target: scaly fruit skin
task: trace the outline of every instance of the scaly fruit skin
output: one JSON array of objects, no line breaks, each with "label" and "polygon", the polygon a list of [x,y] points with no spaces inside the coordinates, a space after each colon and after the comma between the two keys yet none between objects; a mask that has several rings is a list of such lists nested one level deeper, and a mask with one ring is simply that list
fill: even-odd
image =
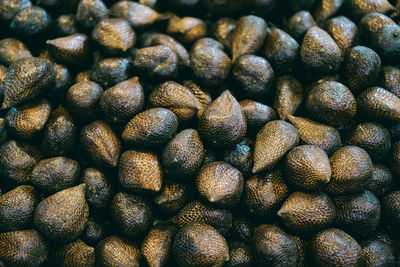
[{"label": "scaly fruit skin", "polygon": [[334,197],[334,200],[336,208],[336,220],[334,224],[353,236],[359,238],[364,238],[369,236],[375,232],[380,221],[381,213],[380,201],[370,192],[365,189],[363,192],[355,195]]},{"label": "scaly fruit skin", "polygon": [[386,166],[379,164],[374,164],[372,173],[372,177],[371,181],[367,187],[366,189],[371,192],[376,196],[379,198],[388,192],[389,192],[393,189],[394,183],[394,177],[390,170]]},{"label": "scaly fruit skin", "polygon": [[181,210],[188,201],[189,201],[191,190],[184,184],[172,182],[166,182],[163,187],[158,194],[154,197],[153,201],[156,206],[163,212],[168,214],[169,213],[175,213]]},{"label": "scaly fruit skin", "polygon": [[306,67],[315,71],[322,72],[331,72],[336,71],[340,67],[341,59],[341,52],[338,46],[329,34],[320,28],[316,26],[314,26],[307,31],[304,37],[303,42],[301,46],[300,55],[302,61],[306,66]]},{"label": "scaly fruit skin", "polygon": [[22,231],[7,232],[0,234],[0,258],[1,262],[7,264],[7,266],[18,266],[37,267],[41,266],[43,262],[47,259],[48,252],[48,248],[47,243],[44,238],[35,230],[20,230]]},{"label": "scaly fruit skin", "polygon": [[314,190],[319,188],[330,181],[331,173],[331,168],[328,156],[324,150],[316,146],[308,145],[304,145],[293,148],[287,155],[285,161],[285,172],[288,182],[300,189],[307,190]]},{"label": "scaly fruit skin", "polygon": [[177,230],[175,226],[167,224],[160,224],[151,229],[146,236],[142,243],[141,252],[143,256],[146,260],[150,267],[159,267],[164,266],[170,257],[172,244],[174,235]]},{"label": "scaly fruit skin", "polygon": [[155,146],[164,144],[172,138],[176,131],[178,127],[178,120],[175,114],[171,111],[167,109],[163,108],[152,108],[138,114],[128,122],[122,134],[122,138],[126,143],[134,145],[143,146]]},{"label": "scaly fruit skin", "polygon": [[81,240],[77,240],[73,242],[60,247],[55,251],[54,256],[54,264],[61,265],[66,267],[81,266],[94,266],[95,260],[95,249],[92,247],[86,244]]},{"label": "scaly fruit skin", "polygon": [[393,144],[392,148],[390,164],[391,170],[395,175],[400,177],[400,141],[397,141],[397,142]]},{"label": "scaly fruit skin", "polygon": [[346,53],[349,48],[357,44],[358,40],[358,30],[356,24],[346,17],[342,16],[338,16],[329,20],[325,23],[323,28],[330,34],[333,39],[339,47],[341,51],[343,57]]},{"label": "scaly fruit skin", "polygon": [[379,81],[381,86],[387,90],[391,92],[400,98],[400,69],[395,67],[390,66],[386,66],[382,68],[381,75]]},{"label": "scaly fruit skin", "polygon": [[294,115],[297,109],[301,104],[304,98],[304,90],[301,84],[298,80],[293,77],[289,76],[282,76],[277,79],[277,82],[273,106],[282,120],[287,120],[289,115]]},{"label": "scaly fruit skin", "polygon": [[242,110],[239,104],[233,95],[228,90],[225,91],[207,107],[199,121],[199,132],[206,142],[218,147],[227,147],[232,146],[240,142],[245,136],[247,128],[246,119]]},{"label": "scaly fruit skin", "polygon": [[166,172],[170,175],[175,177],[178,180],[183,180],[195,174],[200,168],[204,158],[204,149],[203,144],[197,131],[193,129],[186,129],[177,134],[166,146],[162,155],[162,162]]},{"label": "scaly fruit skin", "polygon": [[55,81],[56,77],[53,66],[49,61],[42,59],[33,57],[31,58],[25,58],[17,60],[11,65],[7,71],[4,87],[4,98],[2,106],[2,109],[7,109],[18,104],[28,101],[43,93],[51,87]]},{"label": "scaly fruit skin", "polygon": [[304,36],[307,31],[311,28],[315,26],[317,26],[317,24],[312,16],[309,11],[303,10],[297,12],[291,16],[285,25],[287,29],[289,34],[299,42],[302,42]]},{"label": "scaly fruit skin", "polygon": [[210,202],[227,208],[235,206],[240,200],[242,194],[244,181],[243,177],[239,170],[238,170],[226,162],[212,162],[201,169],[196,180],[196,184],[199,194]]},{"label": "scaly fruit skin", "polygon": [[330,126],[319,123],[306,118],[291,116],[289,114],[288,118],[290,122],[294,125],[300,134],[301,142],[308,145],[313,145],[317,146],[321,148],[329,155],[333,154],[337,150],[342,146],[341,136],[338,131],[334,128]]},{"label": "scaly fruit skin", "polygon": [[116,236],[111,236],[104,239],[97,245],[95,250],[96,258],[96,265],[104,267],[125,266],[140,267],[139,263],[141,256],[140,251],[135,243],[129,240],[122,239]]},{"label": "scaly fruit skin", "polygon": [[179,40],[184,43],[192,43],[197,40],[207,35],[207,29],[206,25],[204,21],[198,18],[192,17],[185,17],[181,18],[174,16],[170,18],[167,29],[167,33],[168,33],[175,37]]},{"label": "scaly fruit skin", "polygon": [[31,53],[25,45],[25,44],[18,40],[19,39],[11,38],[6,38],[1,40],[0,41],[0,64],[4,65],[5,67],[9,67],[12,63],[20,59],[32,57]]},{"label": "scaly fruit skin", "polygon": [[327,192],[334,194],[347,194],[361,192],[370,183],[372,176],[372,169],[373,167],[372,162],[367,152],[359,147],[351,146],[345,146],[334,153],[330,159],[332,171],[331,179],[327,186]]},{"label": "scaly fruit skin", "polygon": [[400,222],[400,191],[398,190],[389,193],[385,195],[382,201],[383,218],[386,223],[390,225],[394,228],[394,233],[398,236],[400,236],[400,233],[398,229],[398,226]]},{"label": "scaly fruit skin", "polygon": [[362,260],[363,266],[371,267],[374,266],[395,266],[395,256],[393,255],[392,248],[387,244],[377,239],[370,239],[360,244],[362,247]]},{"label": "scaly fruit skin", "polygon": [[363,93],[358,97],[357,102],[360,114],[368,119],[376,120],[379,121],[400,122],[400,99],[394,94],[380,87],[372,87],[362,92]]},{"label": "scaly fruit skin", "polygon": [[321,23],[326,20],[335,15],[340,9],[345,1],[343,0],[323,0],[321,1],[317,1],[313,7],[312,12],[313,10],[312,14],[315,20],[319,23]]},{"label": "scaly fruit skin", "polygon": [[321,192],[315,193],[294,192],[286,200],[278,212],[278,216],[282,218],[287,227],[299,234],[307,234],[314,233],[328,227],[334,220],[336,215],[336,211],[334,203],[327,194]]},{"label": "scaly fruit skin", "polygon": [[358,27],[360,34],[361,40],[365,41],[369,44],[371,44],[371,36],[375,36],[373,35],[382,27],[386,25],[396,24],[395,23],[391,18],[381,13],[376,12],[373,12],[365,14],[359,22]]},{"label": "scaly fruit skin", "polygon": [[277,163],[288,151],[299,143],[300,139],[299,133],[295,127],[289,123],[282,120],[276,120],[268,123],[261,129],[257,135],[255,143],[254,154],[254,166],[252,172],[257,173],[266,170],[271,170]]},{"label": "scaly fruit skin", "polygon": [[254,253],[256,264],[256,266],[294,266],[297,264],[299,256],[298,249],[296,244],[290,236],[279,228],[275,226],[271,225],[264,224],[255,228],[254,231],[252,246]]},{"label": "scaly fruit skin", "polygon": [[256,133],[268,122],[276,119],[276,114],[275,110],[271,107],[258,102],[251,100],[247,99],[239,102],[242,110],[246,118],[247,126],[249,133]]},{"label": "scaly fruit skin", "polygon": [[289,190],[283,179],[282,172],[277,168],[265,174],[258,174],[245,181],[243,196],[243,202],[244,206],[249,213],[254,216],[267,219],[271,217],[279,208],[284,199],[289,195]]},{"label": "scaly fruit skin", "polygon": [[[173,248],[172,252],[175,259],[182,266],[213,266],[220,267],[229,260],[229,250],[228,245],[225,239],[215,228],[203,223],[193,223],[180,228],[176,234],[173,244]],[[207,238],[207,242],[203,241]]]},{"label": "scaly fruit skin", "polygon": [[313,237],[310,243],[310,254],[312,262],[317,266],[353,266],[355,267],[360,265],[362,258],[362,251],[361,247],[353,237],[341,230],[333,228],[329,228],[318,233]]},{"label": "scaly fruit skin", "polygon": [[39,200],[37,194],[36,190],[32,186],[28,185],[22,185],[0,196],[0,227],[1,231],[13,231],[20,230],[28,228],[32,220],[33,212]]},{"label": "scaly fruit skin", "polygon": [[229,267],[238,266],[251,266],[253,262],[253,257],[251,253],[251,247],[242,242],[236,241],[233,241],[229,242],[229,260],[226,264],[225,266]]},{"label": "scaly fruit skin", "polygon": [[69,65],[73,65],[85,63],[90,55],[89,38],[84,34],[78,33],[72,35],[51,40],[47,40],[46,43],[49,49],[49,52],[51,56],[62,63]]},{"label": "scaly fruit skin", "polygon": [[91,208],[99,209],[103,209],[107,208],[111,201],[114,192],[111,184],[108,178],[103,173],[96,169],[88,168],[82,171],[82,182],[86,184],[86,198],[88,203]]},{"label": "scaly fruit skin", "polygon": [[88,205],[85,199],[85,183],[77,186],[65,189],[56,193],[41,201],[37,206],[34,212],[33,221],[38,230],[51,239],[57,242],[63,243],[70,242],[76,239],[83,231],[89,218],[89,210]]}]

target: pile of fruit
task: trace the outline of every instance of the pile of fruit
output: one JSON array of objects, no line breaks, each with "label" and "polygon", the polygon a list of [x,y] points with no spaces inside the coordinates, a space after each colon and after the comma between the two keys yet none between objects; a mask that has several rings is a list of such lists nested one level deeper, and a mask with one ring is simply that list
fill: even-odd
[{"label": "pile of fruit", "polygon": [[400,266],[400,0],[147,0],[129,1],[107,0],[0,0],[0,266],[119,266],[216,266]]}]

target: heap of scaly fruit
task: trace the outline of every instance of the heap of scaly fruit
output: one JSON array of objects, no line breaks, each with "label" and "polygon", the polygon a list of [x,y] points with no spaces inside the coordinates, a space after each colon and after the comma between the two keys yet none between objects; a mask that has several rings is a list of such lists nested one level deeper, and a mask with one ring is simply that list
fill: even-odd
[{"label": "heap of scaly fruit", "polygon": [[400,266],[400,0],[141,0],[135,1],[99,0],[0,0],[0,266],[152,266]]}]

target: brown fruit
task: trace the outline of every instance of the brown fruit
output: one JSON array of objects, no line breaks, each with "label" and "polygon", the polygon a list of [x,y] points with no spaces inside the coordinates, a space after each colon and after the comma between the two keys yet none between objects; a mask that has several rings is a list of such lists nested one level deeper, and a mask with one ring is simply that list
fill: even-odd
[{"label": "brown fruit", "polygon": [[40,100],[32,102],[10,109],[6,114],[7,125],[10,132],[18,137],[25,139],[32,137],[40,132],[44,127],[50,116],[51,111],[51,107],[49,102],[44,99],[40,99]]},{"label": "brown fruit", "polygon": [[386,25],[395,24],[395,23],[392,19],[385,15],[381,13],[376,12],[373,12],[365,14],[359,22],[358,26],[360,34],[363,40],[370,44],[371,42],[370,37],[374,35],[380,28]]},{"label": "brown fruit", "polygon": [[122,134],[122,139],[129,144],[133,145],[144,146],[154,146],[163,145],[171,139],[175,133],[178,127],[178,120],[175,114],[171,111],[167,109],[163,108],[152,108],[144,111],[138,114],[132,119],[128,122]]},{"label": "brown fruit", "polygon": [[355,239],[348,234],[341,230],[333,228],[329,228],[320,232],[313,237],[310,243],[310,256],[314,265],[317,266],[353,266],[355,267],[360,265],[362,256],[362,250],[360,246]]},{"label": "brown fruit", "polygon": [[115,195],[112,202],[111,213],[112,220],[116,226],[120,229],[123,234],[129,237],[135,238],[144,235],[151,226],[153,222],[153,214],[150,205],[141,197],[133,195],[126,193],[120,192]]},{"label": "brown fruit", "polygon": [[150,192],[156,192],[160,191],[162,185],[163,177],[163,172],[162,167],[160,163],[156,154],[149,152],[136,151],[132,150],[128,150],[122,154],[120,159],[118,177],[119,175],[119,181],[122,187],[127,190],[133,192],[141,192],[145,191]]},{"label": "brown fruit", "polygon": [[321,73],[332,72],[336,71],[340,67],[341,59],[341,52],[338,46],[329,34],[320,28],[316,26],[314,26],[307,31],[304,37],[301,47],[300,52],[300,56],[302,61],[306,67],[314,71]]},{"label": "brown fruit", "polygon": [[76,16],[75,14],[63,14],[65,15],[61,15],[56,19],[55,24],[56,31],[59,36],[66,36],[74,34],[78,32],[79,31],[77,27],[78,27],[77,23]]},{"label": "brown fruit", "polygon": [[257,135],[255,143],[254,154],[254,166],[252,172],[255,173],[266,170],[272,169],[277,163],[288,151],[299,143],[300,137],[298,132],[295,127],[288,123],[282,120],[278,120],[269,122],[261,129]]},{"label": "brown fruit", "polygon": [[109,58],[99,59],[95,64],[92,69],[92,73],[91,74],[90,79],[100,85],[104,88],[108,88],[122,82],[127,80],[132,77],[131,73],[133,64],[130,58],[124,57],[120,57],[116,58]]},{"label": "brown fruit", "polygon": [[103,19],[97,24],[92,32],[92,38],[100,47],[104,51],[109,54],[113,55],[117,55],[122,54],[126,52],[134,46],[136,42],[136,36],[135,32],[131,27],[128,21],[123,19],[115,18],[110,19]]},{"label": "brown fruit", "polygon": [[254,252],[254,258],[256,262],[257,266],[296,266],[298,261],[299,256],[298,249],[296,244],[290,236],[279,228],[275,226],[271,225],[264,224],[259,226],[254,229],[254,235],[252,243],[252,247]]},{"label": "brown fruit", "polygon": [[162,155],[162,161],[165,172],[174,178],[178,180],[182,180],[196,174],[200,167],[203,162],[204,156],[204,149],[203,144],[201,140],[197,131],[193,129],[185,129],[176,135],[165,147],[164,151]]},{"label": "brown fruit", "polygon": [[327,187],[327,192],[334,194],[343,194],[356,193],[362,191],[370,183],[372,176],[372,171],[373,167],[372,162],[367,152],[359,147],[351,146],[345,146],[335,152],[330,159],[332,171],[331,179]]},{"label": "brown fruit", "polygon": [[302,145],[294,148],[287,154],[285,162],[285,172],[287,180],[299,190],[316,190],[330,181],[331,173],[331,168],[328,155],[323,149],[312,145]]},{"label": "brown fruit", "polygon": [[344,85],[338,82],[330,81],[324,81],[313,86],[307,97],[306,107],[310,114],[328,125],[337,126],[343,125],[347,123],[355,116],[357,109],[357,102],[351,91]]},{"label": "brown fruit", "polygon": [[270,93],[274,78],[274,71],[271,66],[267,60],[261,57],[253,55],[244,55],[237,58],[232,67],[232,74],[233,78],[237,85],[244,93],[247,96],[255,99],[267,96]]},{"label": "brown fruit", "polygon": [[201,118],[201,117],[207,106],[211,103],[212,99],[209,93],[201,88],[194,82],[191,80],[186,80],[182,82],[184,86],[191,91],[191,93],[195,96],[199,103],[199,106],[197,114],[197,118]]},{"label": "brown fruit", "polygon": [[237,22],[236,27],[233,32],[232,37],[232,60],[235,61],[239,57],[243,55],[251,54],[255,54],[260,49],[264,42],[265,38],[267,34],[267,25],[264,19],[252,15],[241,17]]},{"label": "brown fruit", "polygon": [[229,251],[227,243],[224,237],[214,228],[206,224],[200,223],[192,223],[181,228],[177,233],[174,240],[172,253],[175,259],[182,266],[211,266],[220,267],[229,260]]},{"label": "brown fruit", "polygon": [[221,50],[217,48],[213,47],[203,47],[190,52],[190,57],[191,63],[190,67],[195,78],[197,79],[207,86],[217,86],[221,84],[228,76],[230,72],[231,66],[231,61],[229,57]]},{"label": "brown fruit", "polygon": [[166,108],[174,112],[177,117],[179,121],[185,121],[189,120],[194,116],[195,116],[200,106],[200,104],[196,97],[185,87],[173,81],[167,81],[158,87],[150,93],[149,100],[150,104],[154,107],[159,107]]},{"label": "brown fruit", "polygon": [[301,42],[303,39],[304,34],[311,28],[315,26],[317,26],[317,24],[311,14],[306,10],[300,10],[291,17],[289,19],[285,24],[289,34],[299,42]]},{"label": "brown fruit", "polygon": [[[109,12],[105,4],[100,0],[83,0],[79,1],[76,1],[75,7],[71,7],[76,13],[77,24],[87,30],[93,29],[97,23],[104,19],[108,18]],[[69,1],[70,3],[75,1]]]},{"label": "brown fruit", "polygon": [[176,231],[176,227],[172,225],[166,224],[160,224],[151,229],[146,236],[142,243],[141,252],[146,261],[150,267],[159,267],[164,266],[170,257],[172,244],[174,235]]},{"label": "brown fruit", "polygon": [[182,209],[187,202],[189,198],[190,191],[186,185],[172,182],[166,182],[166,183],[159,193],[159,194],[154,197],[154,204],[161,209],[164,213],[175,213]]},{"label": "brown fruit", "polygon": [[288,116],[289,121],[296,127],[300,135],[301,142],[305,144],[318,146],[326,151],[329,156],[331,154],[341,147],[342,144],[340,135],[338,131],[334,128],[330,126],[318,123],[306,118],[296,117],[292,116]]},{"label": "brown fruit", "polygon": [[229,50],[231,50],[232,44],[233,34],[236,27],[236,21],[230,18],[225,17],[219,19],[215,22],[214,23],[211,28],[211,35],[217,40],[221,43]]},{"label": "brown fruit", "polygon": [[353,132],[351,137],[346,141],[346,145],[351,145],[360,147],[367,151],[373,161],[378,161],[384,159],[388,153],[390,149],[391,145],[391,139],[389,131],[385,127],[377,123],[372,122],[368,123],[362,123],[357,126]]},{"label": "brown fruit", "polygon": [[176,37],[179,40],[184,43],[192,43],[197,40],[201,38],[206,36],[207,32],[207,28],[205,23],[201,19],[193,17],[185,17],[181,18],[174,16],[168,20],[169,21],[166,32]]},{"label": "brown fruit", "polygon": [[118,84],[114,86],[109,88],[101,95],[100,104],[102,110],[110,121],[118,123],[126,123],[143,109],[144,103],[144,92],[142,86],[139,81],[139,78],[136,76]]},{"label": "brown fruit", "polygon": [[95,118],[97,111],[98,105],[101,97],[103,93],[103,90],[100,85],[94,82],[90,81],[82,81],[77,83],[76,83],[70,87],[66,95],[66,99],[69,110],[74,117],[75,118],[81,120],[89,120]]},{"label": "brown fruit", "polygon": [[358,30],[356,24],[346,17],[342,16],[338,16],[329,20],[325,23],[323,27],[336,43],[342,52],[342,56],[344,56],[348,49],[358,43]]},{"label": "brown fruit", "polygon": [[367,267],[378,266],[395,266],[395,258],[392,252],[392,248],[387,244],[377,239],[371,239],[361,243],[362,249],[362,262],[363,266]]},{"label": "brown fruit", "polygon": [[95,252],[94,248],[85,244],[82,240],[78,240],[60,247],[54,252],[55,264],[59,266],[69,267],[80,266],[94,266],[95,260]]},{"label": "brown fruit", "polygon": [[0,259],[2,263],[7,264],[2,266],[9,266],[14,267],[18,266],[37,267],[41,266],[43,262],[47,259],[48,249],[45,239],[35,230],[22,230],[20,231],[8,232],[0,234]]},{"label": "brown fruit", "polygon": [[11,38],[6,38],[1,40],[0,41],[0,64],[4,65],[4,66],[8,67],[13,63],[19,59],[32,57],[31,53],[25,45],[25,44],[18,40],[19,39]]},{"label": "brown fruit", "polygon": [[290,229],[300,234],[307,234],[314,233],[327,227],[332,223],[335,218],[335,205],[328,195],[322,192],[313,193],[293,192],[286,200],[278,212],[278,216],[282,219],[285,225]]},{"label": "brown fruit", "polygon": [[253,165],[253,143],[251,139],[245,138],[241,143],[237,144],[234,148],[224,151],[222,156],[224,161],[230,164],[234,167],[238,169],[243,175],[245,177],[251,174],[252,169]]},{"label": "brown fruit", "polygon": [[379,80],[380,86],[391,92],[400,98],[400,69],[395,67],[389,66],[384,66],[381,71],[381,75]]},{"label": "brown fruit", "polygon": [[17,142],[14,140],[10,140],[0,145],[0,173],[6,181],[13,183],[21,184],[25,184],[30,182],[30,176],[33,169],[36,163],[41,159],[41,155],[39,151],[34,147],[30,145],[25,143]]},{"label": "brown fruit", "polygon": [[239,102],[242,110],[246,118],[247,126],[249,132],[254,132],[256,133],[268,122],[276,119],[276,114],[275,110],[271,107],[258,102],[251,100],[247,99]]},{"label": "brown fruit", "polygon": [[225,162],[212,162],[201,169],[196,180],[196,186],[200,195],[211,203],[219,205],[223,207],[232,207],[239,203],[243,188],[244,179],[240,171]]},{"label": "brown fruit", "polygon": [[326,20],[335,15],[340,9],[345,1],[343,0],[323,0],[319,1],[316,1],[316,2],[313,7],[313,11],[312,14],[315,19],[318,23],[321,23]]},{"label": "brown fruit", "polygon": [[4,98],[2,106],[2,109],[7,109],[18,104],[28,101],[43,93],[47,90],[54,84],[56,76],[52,65],[49,61],[42,59],[33,57],[31,58],[26,58],[20,59],[11,64],[7,71],[5,81],[3,88],[4,92]]},{"label": "brown fruit", "polygon": [[[143,42],[145,47],[151,46],[164,45],[170,47],[173,52],[177,55],[179,62],[180,65],[188,67],[190,66],[190,58],[188,52],[184,46],[180,43],[170,36],[165,34],[159,33],[150,33],[149,35]],[[143,39],[143,35],[147,36],[144,33],[142,36]]]},{"label": "brown fruit", "polygon": [[229,210],[221,209],[216,208],[208,204],[205,204],[199,201],[193,201],[188,204],[179,211],[178,214],[171,218],[171,222],[181,227],[195,223],[204,223],[210,225],[214,227],[223,234],[226,234],[232,226],[232,214]]},{"label": "brown fruit", "polygon": [[386,166],[378,164],[374,164],[373,166],[372,175],[371,181],[366,188],[368,190],[374,194],[375,196],[380,197],[389,192],[392,190],[394,181],[394,177],[390,171]]},{"label": "brown fruit", "polygon": [[2,21],[8,21],[8,22],[20,11],[28,7],[32,6],[31,2],[27,0],[20,0],[14,1],[6,0],[2,0],[0,6],[0,17]]},{"label": "brown fruit", "polygon": [[258,174],[245,181],[243,196],[243,201],[245,209],[251,214],[257,217],[266,218],[271,218],[279,208],[284,199],[289,195],[289,190],[283,179],[281,171],[278,169],[276,169],[263,175]]},{"label": "brown fruit", "polygon": [[42,160],[36,164],[32,172],[31,177],[31,181],[34,186],[41,191],[47,194],[53,194],[59,191],[76,185],[79,179],[80,171],[79,163],[72,159],[64,157],[55,157]]},{"label": "brown fruit", "polygon": [[142,28],[150,26],[162,17],[161,15],[154,10],[144,5],[131,1],[120,1],[110,7],[110,11],[117,17],[123,18],[130,22],[133,28]]},{"label": "brown fruit", "polygon": [[398,189],[397,191],[393,191],[385,195],[381,201],[383,214],[383,218],[387,224],[393,227],[394,229],[393,233],[394,232],[398,237],[399,235],[398,226],[400,222],[400,192]]},{"label": "brown fruit", "polygon": [[224,46],[218,41],[214,39],[208,37],[204,37],[204,38],[199,39],[192,45],[191,50],[192,51],[193,51],[200,48],[207,47],[214,47],[219,49],[223,51],[224,50]]},{"label": "brown fruit", "polygon": [[229,90],[225,91],[207,107],[199,121],[199,131],[206,142],[218,147],[225,147],[234,145],[240,142],[245,137],[247,126],[245,117],[238,102]]},{"label": "brown fruit", "polygon": [[230,235],[232,239],[237,240],[244,242],[248,244],[250,243],[253,236],[254,226],[251,220],[248,216],[244,215],[236,215],[234,218],[232,227],[230,230]]},{"label": "brown fruit", "polygon": [[381,61],[379,56],[376,52],[371,49],[367,47],[361,46],[356,46],[351,49],[346,56],[345,61],[345,65],[344,78],[346,85],[348,85],[352,92],[357,95],[367,88],[375,84],[375,82],[379,74],[381,67]]},{"label": "brown fruit", "polygon": [[389,121],[394,122],[400,122],[400,100],[397,96],[390,92],[380,87],[372,87],[362,92],[363,93],[358,97],[357,102],[359,109],[360,114],[370,119],[379,120]]},{"label": "brown fruit", "polygon": [[293,71],[296,67],[299,57],[300,46],[296,40],[292,38],[289,34],[277,28],[273,28],[271,32],[269,32],[264,50],[264,55],[268,60],[276,71],[280,73],[289,72]]},{"label": "brown fruit", "polygon": [[394,7],[386,0],[350,0],[347,7],[349,11],[355,19],[358,19],[364,15],[371,12],[387,13],[388,12],[394,10]]},{"label": "brown fruit", "polygon": [[116,236],[110,236],[101,241],[96,247],[95,253],[96,255],[96,265],[103,267],[112,267],[116,266],[127,267],[140,267],[139,263],[141,256],[140,251],[135,243],[129,240],[125,240],[120,238]]},{"label": "brown fruit", "polygon": [[92,161],[95,164],[99,166],[111,167],[115,167],[117,166],[120,153],[121,145],[119,140],[110,127],[105,122],[101,121],[95,121],[87,125],[83,128],[80,135],[80,143],[85,151]]},{"label": "brown fruit", "polygon": [[342,229],[353,236],[359,238],[364,238],[369,236],[375,232],[379,224],[381,211],[380,210],[380,205],[379,200],[370,192],[365,190],[361,193],[348,196],[343,196],[335,197],[334,200],[336,208],[336,219],[335,224]]},{"label": "brown fruit", "polygon": [[282,76],[277,79],[277,82],[273,106],[282,120],[287,120],[287,115],[293,115],[302,102],[304,98],[304,91],[302,86],[300,82],[294,78],[290,76]]},{"label": "brown fruit", "polygon": [[89,39],[85,34],[78,33],[72,35],[51,40],[47,40],[46,43],[48,47],[50,55],[56,60],[68,65],[85,63],[85,61],[89,58],[90,54]]},{"label": "brown fruit", "polygon": [[37,206],[34,212],[33,221],[38,230],[49,238],[57,242],[64,243],[71,242],[77,238],[83,231],[89,218],[89,212],[88,205],[85,199],[85,183],[77,186],[65,189],[50,196],[41,201]]},{"label": "brown fruit", "polygon": [[86,184],[86,189],[85,196],[86,194],[86,199],[90,207],[100,209],[108,207],[110,203],[113,194],[112,187],[107,177],[103,173],[96,169],[88,168],[83,171],[82,178],[82,182]]},{"label": "brown fruit", "polygon": [[14,231],[18,230],[27,229],[31,223],[34,209],[38,203],[38,198],[37,194],[35,190],[32,186],[26,185],[22,185],[0,196],[0,229],[5,232],[10,231]]},{"label": "brown fruit", "polygon": [[241,266],[245,267],[248,266],[252,266],[253,260],[252,254],[251,253],[251,249],[249,246],[242,242],[235,241],[231,241],[229,244],[229,260],[224,266],[228,267]]}]

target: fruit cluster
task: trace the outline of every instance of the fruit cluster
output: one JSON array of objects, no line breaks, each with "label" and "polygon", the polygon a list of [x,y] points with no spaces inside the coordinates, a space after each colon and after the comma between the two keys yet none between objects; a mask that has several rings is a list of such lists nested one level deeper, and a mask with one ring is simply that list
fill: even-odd
[{"label": "fruit cluster", "polygon": [[117,266],[121,267],[202,266],[400,266],[400,0],[56,0],[0,0],[0,266]]}]

